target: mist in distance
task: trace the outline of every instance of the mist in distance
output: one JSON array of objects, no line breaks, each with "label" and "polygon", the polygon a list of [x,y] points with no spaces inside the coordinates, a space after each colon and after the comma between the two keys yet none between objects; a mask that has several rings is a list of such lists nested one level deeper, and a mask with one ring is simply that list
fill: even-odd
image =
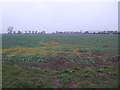
[{"label": "mist in distance", "polygon": [[88,2],[84,2],[80,3],[7,3],[3,5],[3,13],[2,11],[3,16],[2,21],[3,19],[2,26],[3,24],[3,29],[2,33],[6,33],[9,26],[13,26],[14,28],[13,30],[17,32],[18,31],[24,31],[22,32],[29,31],[45,31],[48,33],[58,31],[83,31],[96,32],[100,31],[109,30],[115,31],[118,30],[118,3],[116,2],[92,2],[86,3]]}]

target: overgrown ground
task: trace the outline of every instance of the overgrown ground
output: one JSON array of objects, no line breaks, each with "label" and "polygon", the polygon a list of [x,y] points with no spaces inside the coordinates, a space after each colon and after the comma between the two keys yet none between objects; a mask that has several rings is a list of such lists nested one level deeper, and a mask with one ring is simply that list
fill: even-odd
[{"label": "overgrown ground", "polygon": [[3,88],[117,88],[118,86],[118,64],[120,56],[118,54],[118,35],[89,35],[85,34],[87,35],[3,35],[3,39],[2,58],[3,62],[2,64],[3,84]]}]

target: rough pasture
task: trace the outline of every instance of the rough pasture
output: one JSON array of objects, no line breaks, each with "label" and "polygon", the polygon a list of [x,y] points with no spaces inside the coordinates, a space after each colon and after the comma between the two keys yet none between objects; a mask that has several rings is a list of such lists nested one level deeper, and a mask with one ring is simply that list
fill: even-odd
[{"label": "rough pasture", "polygon": [[63,88],[67,87],[68,88],[84,88],[88,87],[93,88],[93,87],[102,88],[117,88],[118,86],[118,64],[120,56],[118,54],[119,49],[118,48],[118,35],[88,35],[90,34],[82,35],[78,35],[74,34],[68,35],[51,35],[47,34],[49,35],[3,35],[2,39],[3,43],[2,47],[3,79],[3,88],[27,88],[31,87],[36,88],[47,88],[45,87],[57,88],[61,87]]}]

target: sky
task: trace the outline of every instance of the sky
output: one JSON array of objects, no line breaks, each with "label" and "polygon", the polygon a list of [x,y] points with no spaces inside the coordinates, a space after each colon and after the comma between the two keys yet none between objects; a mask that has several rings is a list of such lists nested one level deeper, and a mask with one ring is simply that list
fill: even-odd
[{"label": "sky", "polygon": [[10,26],[14,27],[13,31],[19,31],[19,30],[24,32],[25,31],[45,31],[49,33],[51,32],[60,31],[87,31],[87,30],[91,32],[96,31],[111,30],[116,31],[114,30],[118,30],[118,4],[117,0],[79,0],[81,1],[75,0],[68,0],[70,1],[64,0],[59,1],[56,2],[55,0],[51,0],[51,2],[47,0],[43,0],[38,2],[37,0],[26,0],[22,1],[18,0],[17,3],[15,0],[11,0],[11,2],[6,0],[3,0],[0,4],[0,21],[1,19],[0,25],[1,25],[0,29],[1,29],[0,33],[6,33],[9,26],[10,28]]}]

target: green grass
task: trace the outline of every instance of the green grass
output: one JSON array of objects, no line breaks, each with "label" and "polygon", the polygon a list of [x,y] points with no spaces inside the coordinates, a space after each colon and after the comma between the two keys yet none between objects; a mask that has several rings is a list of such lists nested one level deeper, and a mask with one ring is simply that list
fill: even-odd
[{"label": "green grass", "polygon": [[[42,41],[40,42],[48,42],[53,41],[57,43],[66,44],[77,44],[79,48],[86,49],[86,48],[92,50],[92,49],[103,50],[117,50],[118,48],[117,49],[118,45],[118,35],[88,35],[90,34],[84,35],[76,35],[72,34],[74,35],[2,35],[2,41],[3,47],[1,48],[5,49],[3,48],[18,47],[40,47],[41,45],[35,43]],[[106,45],[107,45],[107,47],[102,47]]]},{"label": "green grass", "polygon": [[[85,61],[82,57],[83,60],[82,61],[80,57],[80,62],[90,63],[94,63],[95,62],[92,56],[91,55],[92,52],[97,51],[111,51],[115,52],[114,55],[115,57],[118,53],[117,54],[118,46],[118,36],[116,35],[80,35],[76,35],[72,34],[74,35],[2,35],[3,47],[2,59],[4,60],[17,61],[15,60],[30,61],[35,60],[39,58],[38,62],[43,62],[48,60],[55,56],[59,56],[64,58],[68,60],[72,60],[76,58],[76,56],[81,56],[83,55],[86,59]],[[68,53],[68,55],[59,55],[59,53],[64,53],[62,54]],[[4,51],[7,49],[11,49],[12,50]],[[89,60],[88,57],[92,58],[92,60]],[[38,44],[40,42],[44,44]],[[84,53],[85,50],[88,53]],[[103,56],[100,58],[104,58]],[[55,44],[57,43],[58,45]],[[108,55],[111,56],[113,55]],[[105,46],[107,47],[104,47]]]},{"label": "green grass", "polygon": [[[53,88],[51,87],[56,86],[57,83],[53,83],[53,81],[58,80],[60,85],[61,86],[65,87],[71,85],[71,83],[77,85],[78,87],[85,88],[89,87],[88,88],[92,87],[97,88],[114,88],[118,87],[118,82],[116,81],[119,79],[115,77],[118,77],[118,74],[114,74],[118,72],[116,66],[102,67],[97,69],[93,67],[94,68],[85,68],[75,67],[70,69],[57,71],[51,71],[38,68],[27,67],[23,65],[24,66],[20,67],[13,65],[12,66],[8,65],[3,65],[3,88]],[[100,75],[96,72],[101,71],[102,73],[102,75]],[[108,72],[110,73],[112,74],[108,74]],[[93,85],[95,86],[90,86]]]},{"label": "green grass", "polygon": [[[45,88],[46,87],[51,87],[52,83],[50,80],[51,80],[50,76],[46,76],[45,72],[46,73],[44,70],[28,67],[25,66],[21,67],[7,65],[3,65],[3,76],[4,74],[3,79],[3,88],[30,88],[41,87]],[[7,69],[7,73],[6,71]]]},{"label": "green grass", "polygon": [[2,87],[2,64],[0,64],[0,90]]},{"label": "green grass", "polygon": [[118,79],[118,67],[116,64],[114,65],[113,61],[117,62],[116,61],[119,55],[118,54],[118,35],[111,35],[113,34],[107,35],[92,35],[88,34],[82,35],[71,34],[65,35],[52,35],[46,34],[48,35],[2,35],[2,58],[3,62],[2,67],[2,76],[3,74],[2,80],[3,84],[2,87],[5,88],[57,88],[61,87],[62,88],[69,87],[76,88],[74,87],[81,88],[117,88],[119,80]]}]

